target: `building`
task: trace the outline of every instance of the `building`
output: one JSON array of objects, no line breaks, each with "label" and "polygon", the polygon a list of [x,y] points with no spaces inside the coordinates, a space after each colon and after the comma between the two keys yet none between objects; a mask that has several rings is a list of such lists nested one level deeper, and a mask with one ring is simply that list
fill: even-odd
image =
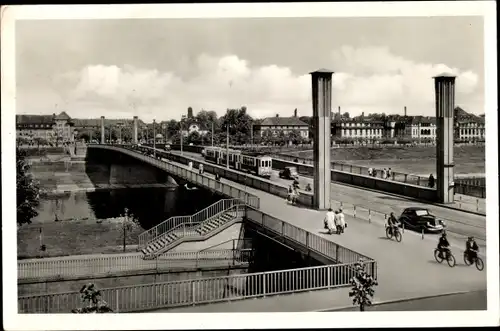
[{"label": "building", "polygon": [[357,118],[337,118],[332,120],[331,129],[332,139],[346,139],[365,140],[380,139],[386,136],[385,121],[359,117]]},{"label": "building", "polygon": [[420,116],[407,116],[394,123],[395,137],[409,139],[418,141],[423,142],[435,142],[436,138],[436,117]]},{"label": "building", "polygon": [[293,132],[297,132],[299,136],[305,139],[309,139],[309,125],[301,120],[297,117],[297,110],[294,110],[294,117],[281,117],[277,114],[273,117],[266,118],[259,122],[253,123],[253,130],[254,134],[262,137],[268,134],[275,136],[282,135],[280,134],[287,135]]},{"label": "building", "polygon": [[468,113],[461,108],[456,106],[454,114],[454,136],[455,140],[471,142],[481,140],[479,141],[484,141],[485,137],[485,122],[484,115],[478,116]]},{"label": "building", "polygon": [[51,143],[61,142],[62,143],[74,141],[75,135],[74,124],[69,116],[64,111],[59,114],[45,115],[16,115],[16,138],[23,140],[26,142],[35,142],[37,139]]},{"label": "building", "polygon": [[203,124],[196,121],[192,121],[186,120],[180,125],[182,125],[182,129],[181,131],[183,136],[186,137],[193,133],[197,132],[200,136],[203,136],[209,133],[209,130]]}]

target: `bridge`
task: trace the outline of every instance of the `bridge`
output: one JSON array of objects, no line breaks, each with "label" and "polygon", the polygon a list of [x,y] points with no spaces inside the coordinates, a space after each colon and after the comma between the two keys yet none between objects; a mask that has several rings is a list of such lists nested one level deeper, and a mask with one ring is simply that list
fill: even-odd
[{"label": "bridge", "polygon": [[[380,302],[456,292],[486,289],[486,271],[480,272],[473,268],[463,266],[462,257],[464,243],[460,234],[450,240],[454,254],[457,260],[457,267],[453,268],[434,262],[433,251],[437,243],[437,237],[430,235],[424,235],[406,230],[403,235],[403,241],[399,243],[385,239],[384,225],[386,214],[362,207],[368,201],[369,205],[381,204],[381,200],[365,199],[361,196],[353,198],[356,204],[332,200],[332,205],[344,207],[348,227],[343,235],[329,235],[324,233],[323,226],[324,213],[310,208],[312,197],[305,193],[301,195],[302,206],[291,206],[285,200],[287,186],[232,170],[174,153],[167,153],[157,150],[146,153],[125,146],[89,145],[89,149],[98,148],[126,154],[155,166],[163,171],[196,175],[183,176],[195,185],[212,182],[214,173],[222,174],[221,185],[226,185],[225,194],[244,199],[256,209],[296,227],[318,235],[325,240],[338,244],[375,259],[378,264],[378,275],[379,285],[376,290],[374,301]],[[458,220],[471,219],[471,214],[445,208],[436,208],[436,216],[445,215],[452,221],[457,219],[456,228],[460,227]],[[205,174],[199,175],[187,166],[189,162],[205,164]],[[474,219],[478,226],[479,232],[484,231],[480,227],[485,218],[475,214]],[[388,201],[387,196],[381,195],[382,201]],[[253,196],[259,197],[259,202],[252,200]],[[303,301],[305,311],[308,302]],[[220,309],[225,310],[223,304]],[[310,300],[314,300],[313,294]]]}]

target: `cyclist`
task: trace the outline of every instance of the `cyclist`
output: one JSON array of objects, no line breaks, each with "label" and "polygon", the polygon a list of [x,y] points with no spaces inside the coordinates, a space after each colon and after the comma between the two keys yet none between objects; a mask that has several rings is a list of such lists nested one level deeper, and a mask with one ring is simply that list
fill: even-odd
[{"label": "cyclist", "polygon": [[312,187],[311,187],[310,183],[308,183],[305,189],[307,192],[311,192],[312,191]]},{"label": "cyclist", "polygon": [[439,240],[437,248],[438,248],[439,252],[439,257],[444,259],[443,255],[442,254],[443,252],[447,252],[449,251],[449,247],[450,245],[447,239],[447,237],[446,232],[443,232]]},{"label": "cyclist", "polygon": [[479,248],[476,242],[475,241],[473,236],[469,237],[466,243],[466,249],[465,251],[469,260],[472,264],[474,262],[477,257],[477,254],[479,250]]},{"label": "cyclist", "polygon": [[392,211],[388,219],[388,227],[389,227],[392,234],[394,233],[395,227],[396,229],[399,223],[393,212]]}]

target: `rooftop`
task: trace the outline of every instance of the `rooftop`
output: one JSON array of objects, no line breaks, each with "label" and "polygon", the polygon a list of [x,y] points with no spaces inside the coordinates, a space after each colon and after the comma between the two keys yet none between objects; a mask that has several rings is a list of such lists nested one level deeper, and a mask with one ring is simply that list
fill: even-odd
[{"label": "rooftop", "polygon": [[260,125],[263,126],[308,126],[308,124],[300,120],[299,118],[295,117],[268,117],[261,121]]}]

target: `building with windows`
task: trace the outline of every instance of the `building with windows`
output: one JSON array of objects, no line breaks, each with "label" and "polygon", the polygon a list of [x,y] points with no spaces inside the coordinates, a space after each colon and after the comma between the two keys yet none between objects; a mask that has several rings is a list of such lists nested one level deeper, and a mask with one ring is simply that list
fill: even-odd
[{"label": "building with windows", "polygon": [[260,121],[253,124],[253,131],[255,135],[263,137],[267,134],[274,136],[278,136],[282,134],[286,136],[293,132],[297,132],[299,136],[305,139],[309,139],[309,125],[301,120],[297,116],[297,110],[295,109],[293,117],[281,117],[277,114],[273,117],[266,118]]},{"label": "building with windows", "polygon": [[384,121],[367,118],[339,118],[332,120],[331,129],[332,139],[346,139],[365,140],[380,139],[386,136],[385,123]]},{"label": "building with windows", "polygon": [[195,132],[199,134],[201,136],[203,136],[209,133],[209,130],[203,124],[196,121],[193,121],[185,120],[183,124],[182,125],[183,127],[181,131],[183,136],[186,137]]},{"label": "building with windows", "polygon": [[471,142],[481,140],[479,141],[484,141],[485,137],[485,121],[484,116],[477,116],[473,114],[468,113],[461,108],[456,106],[454,114],[454,136],[455,140]]},{"label": "building with windows", "polygon": [[74,124],[69,116],[64,111],[59,114],[47,115],[16,115],[16,138],[29,142],[33,142],[39,139],[50,143],[61,142],[69,142],[74,141]]}]

